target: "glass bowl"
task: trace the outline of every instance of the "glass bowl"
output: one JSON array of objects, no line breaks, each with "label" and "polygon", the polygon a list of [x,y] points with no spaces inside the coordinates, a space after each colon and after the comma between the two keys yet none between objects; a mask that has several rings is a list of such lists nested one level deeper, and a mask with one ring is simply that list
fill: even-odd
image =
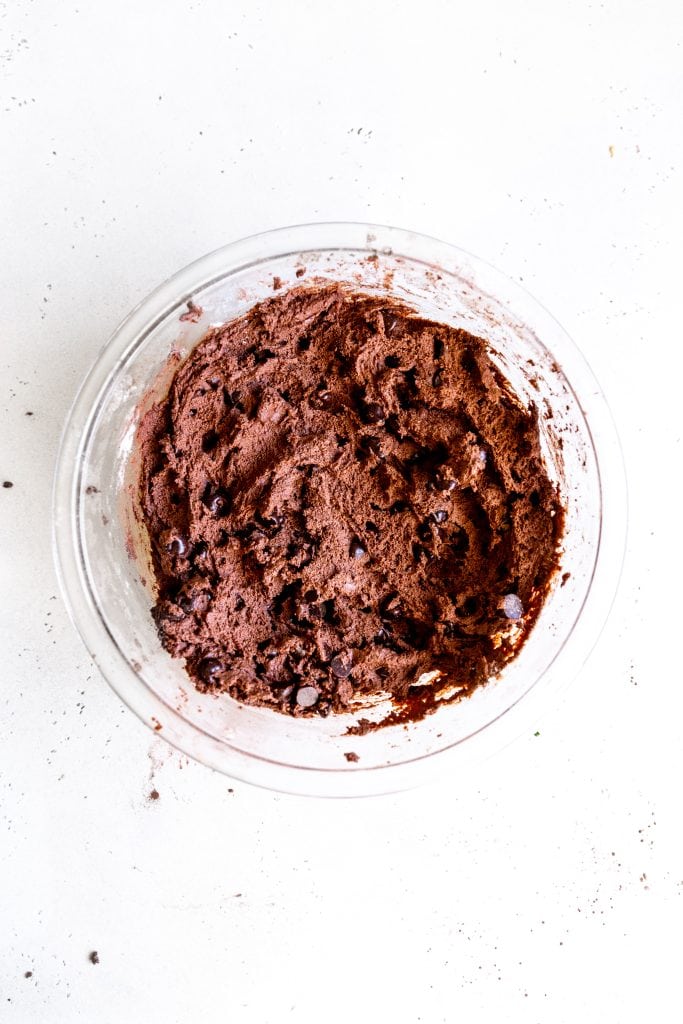
[{"label": "glass bowl", "polygon": [[[627,509],[623,464],[617,435],[603,396],[587,364],[558,323],[521,288],[475,257],[441,241],[394,228],[350,223],[287,227],[235,242],[189,265],[155,290],[118,327],[83,383],[65,426],[57,467],[54,496],[54,539],[59,576],[70,613],[94,661],[117,694],[151,729],[188,755],[235,778],[279,790],[321,796],[365,795],[408,788],[437,773],[456,772],[465,764],[496,751],[536,723],[544,707],[575,676],[600,633],[616,590],[625,544]],[[550,474],[558,483],[567,513],[561,568],[526,644],[500,675],[463,700],[443,706],[421,721],[387,727],[362,735],[346,734],[357,715],[298,720],[266,709],[243,706],[226,696],[197,693],[181,663],[164,652],[149,610],[153,602],[143,538],[133,516],[129,484],[135,473],[134,437],[141,405],[166,388],[175,364],[171,353],[187,354],[210,326],[233,319],[279,288],[334,279],[374,294],[392,294],[428,317],[487,338],[492,356],[519,395],[539,408],[543,446]],[[203,310],[198,323],[183,317],[190,301]]]}]

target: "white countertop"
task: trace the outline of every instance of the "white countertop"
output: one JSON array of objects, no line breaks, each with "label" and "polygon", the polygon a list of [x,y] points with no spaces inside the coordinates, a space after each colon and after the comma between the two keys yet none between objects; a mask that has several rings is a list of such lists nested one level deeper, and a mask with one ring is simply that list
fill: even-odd
[{"label": "white countertop", "polygon": [[[0,1022],[241,1022],[541,1022],[680,1021],[680,950],[683,937],[683,837],[680,790],[683,743],[683,681],[680,663],[681,552],[671,494],[681,487],[681,350],[683,21],[680,4],[503,2],[449,3],[178,2],[100,3],[15,0],[0,5],[0,239],[0,478],[15,485],[0,489],[2,686],[0,692]],[[631,494],[629,549],[617,604],[598,646],[565,701],[524,737],[477,770],[401,796],[327,803],[272,794],[233,782],[179,756],[138,722],[101,679],[68,620],[55,581],[50,540],[51,479],[60,430],[78,383],[118,321],[161,279],[214,247],[256,231],[295,222],[333,218],[393,223],[454,241],[521,281],[556,315],[587,355],[608,396],[622,436]]]}]

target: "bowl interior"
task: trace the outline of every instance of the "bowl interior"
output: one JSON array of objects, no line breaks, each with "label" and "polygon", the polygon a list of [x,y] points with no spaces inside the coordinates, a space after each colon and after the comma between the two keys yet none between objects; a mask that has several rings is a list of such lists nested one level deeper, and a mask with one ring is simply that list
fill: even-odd
[{"label": "bowl interior", "polygon": [[[300,786],[285,782],[281,788],[328,791],[347,783],[311,783],[310,776],[336,778],[388,767],[405,769],[441,751],[452,750],[491,727],[543,679],[550,678],[555,659],[570,637],[590,590],[600,544],[601,522],[601,480],[591,434],[575,391],[562,370],[567,337],[543,310],[511,284],[509,295],[500,275],[456,250],[432,252],[424,241],[393,251],[370,234],[357,244],[218,261],[197,270],[194,278],[143,305],[121,328],[104,354],[108,361],[77,446],[70,527],[89,616],[98,624],[101,645],[93,632],[87,640],[110,682],[147,722],[192,756],[235,775],[271,784],[292,769],[309,776]],[[388,708],[359,708],[358,714],[299,721],[268,710],[242,706],[225,695],[202,695],[195,690],[181,663],[162,650],[150,612],[152,596],[143,536],[131,512],[130,484],[137,472],[134,439],[141,403],[162,395],[179,356],[185,356],[209,328],[239,315],[273,292],[279,278],[283,288],[324,280],[342,281],[367,292],[401,298],[421,314],[487,338],[493,358],[523,401],[538,406],[544,451],[551,477],[557,481],[567,511],[561,574],[557,577],[528,641],[501,675],[463,701],[444,706],[423,721],[385,728],[363,735],[346,734],[358,717],[381,718]],[[190,296],[203,313],[197,323],[179,320]],[[358,762],[346,761],[349,751],[358,754]]]}]

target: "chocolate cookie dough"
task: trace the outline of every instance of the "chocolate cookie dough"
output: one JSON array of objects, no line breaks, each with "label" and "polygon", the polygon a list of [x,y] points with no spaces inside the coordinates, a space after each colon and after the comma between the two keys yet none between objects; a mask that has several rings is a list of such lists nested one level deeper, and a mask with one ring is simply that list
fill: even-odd
[{"label": "chocolate cookie dough", "polygon": [[259,304],[243,317],[209,332],[177,370],[166,399],[149,410],[140,425],[140,509],[150,536],[158,590],[154,614],[163,644],[173,655],[185,658],[188,672],[201,691],[226,691],[238,700],[299,716],[358,710],[385,694],[393,698],[396,714],[430,711],[437,699],[461,696],[487,680],[515,653],[534,622],[557,564],[563,517],[556,487],[548,479],[541,453],[536,409],[524,407],[489,358],[485,340],[424,319],[396,302],[327,286],[296,288]]}]

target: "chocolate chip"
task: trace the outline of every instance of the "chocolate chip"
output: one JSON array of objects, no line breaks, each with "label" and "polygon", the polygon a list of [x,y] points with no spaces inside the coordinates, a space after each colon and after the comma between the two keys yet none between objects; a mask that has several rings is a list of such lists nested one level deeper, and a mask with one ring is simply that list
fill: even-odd
[{"label": "chocolate chip", "polygon": [[204,504],[212,514],[218,517],[222,517],[229,514],[231,506],[231,500],[227,491],[222,488],[214,488],[208,483],[204,492],[202,498]]},{"label": "chocolate chip", "polygon": [[400,364],[400,359],[395,355],[389,355],[385,357],[384,362],[387,367],[393,369],[399,368]]},{"label": "chocolate chip", "polygon": [[456,609],[456,614],[460,617],[470,617],[476,614],[479,606],[479,602],[476,596],[471,595],[466,598],[460,608]]},{"label": "chocolate chip", "polygon": [[187,551],[187,543],[184,537],[179,534],[170,541],[167,545],[167,550],[172,556],[179,557],[183,557]]},{"label": "chocolate chip", "polygon": [[402,384],[396,386],[396,395],[399,406],[404,410],[408,410],[413,406],[414,392],[407,384]]},{"label": "chocolate chip", "polygon": [[303,686],[298,689],[296,696],[296,702],[300,707],[305,708],[313,707],[317,702],[319,698],[319,692],[314,686]]},{"label": "chocolate chip", "polygon": [[323,602],[321,606],[321,613],[324,621],[331,625],[338,625],[339,623],[335,608],[335,599],[328,599]]},{"label": "chocolate chip", "polygon": [[196,544],[192,551],[191,556],[192,561],[202,563],[206,562],[208,555],[208,546],[205,542],[201,541]]},{"label": "chocolate chip", "polygon": [[411,547],[413,558],[418,564],[423,556],[426,560],[430,560],[431,555],[423,546],[417,543],[413,543]]},{"label": "chocolate chip", "polygon": [[285,522],[285,518],[282,514],[276,513],[269,517],[262,516],[259,512],[255,512],[255,518],[259,525],[266,533],[271,538],[280,531]]},{"label": "chocolate chip", "polygon": [[460,363],[462,369],[469,373],[473,373],[476,368],[476,361],[472,353],[467,351],[461,356]]},{"label": "chocolate chip", "polygon": [[180,608],[187,614],[196,611],[204,603],[208,604],[212,598],[211,591],[205,591],[196,592],[190,596],[185,594],[180,596],[177,601]]},{"label": "chocolate chip", "polygon": [[360,439],[360,445],[363,450],[370,452],[376,455],[381,455],[381,444],[380,439],[372,435],[363,435]]},{"label": "chocolate chip", "polygon": [[506,617],[512,620],[518,620],[523,617],[524,611],[522,602],[518,595],[514,594],[506,594],[503,600],[503,610]]},{"label": "chocolate chip", "polygon": [[267,674],[269,683],[274,686],[286,686],[291,684],[292,674],[286,654],[273,651],[268,656]]},{"label": "chocolate chip", "polygon": [[382,620],[395,621],[403,617],[404,613],[403,605],[398,593],[395,591],[384,597],[380,603],[379,608],[380,617]]},{"label": "chocolate chip", "polygon": [[198,667],[199,674],[204,681],[209,684],[215,684],[220,676],[225,670],[223,662],[214,657],[207,657],[201,661]]},{"label": "chocolate chip", "polygon": [[456,623],[449,621],[443,622],[443,628],[444,636],[448,639],[454,639],[462,637],[462,628]]},{"label": "chocolate chip", "polygon": [[434,522],[439,525],[442,524],[448,520],[448,512],[445,510],[438,510],[431,513],[431,517]]},{"label": "chocolate chip", "polygon": [[438,337],[434,337],[433,342],[433,356],[434,360],[439,360],[443,356],[444,350],[444,345],[442,340]]},{"label": "chocolate chip", "polygon": [[383,423],[386,417],[385,409],[378,403],[365,403],[362,411],[363,419],[368,423]]},{"label": "chocolate chip", "polygon": [[202,450],[208,454],[216,448],[219,439],[218,434],[212,430],[205,434],[202,440]]},{"label": "chocolate chip", "polygon": [[385,429],[390,435],[394,437],[400,442],[404,441],[405,437],[400,430],[400,422],[397,414],[391,413],[387,418],[385,424]]},{"label": "chocolate chip", "polygon": [[432,381],[432,386],[435,388],[440,388],[443,383],[443,375],[441,369],[439,369],[433,374]]},{"label": "chocolate chip", "polygon": [[427,624],[417,619],[409,619],[406,623],[401,638],[410,646],[417,650],[423,650],[427,647],[433,632],[432,628]]},{"label": "chocolate chip", "polygon": [[238,404],[237,408],[245,414],[249,420],[254,420],[256,416],[261,403],[262,395],[261,389],[253,388],[244,398],[242,402]]},{"label": "chocolate chip", "polygon": [[388,335],[392,333],[396,326],[397,322],[397,317],[393,315],[389,314],[385,311],[382,311],[382,317],[384,322],[384,326],[385,334]]},{"label": "chocolate chip", "polygon": [[462,527],[457,526],[450,534],[449,541],[449,545],[455,555],[460,556],[466,554],[469,549],[469,537],[466,530]]},{"label": "chocolate chip", "polygon": [[347,678],[351,673],[353,666],[353,655],[349,652],[342,652],[333,657],[330,663],[330,669],[337,678]]},{"label": "chocolate chip", "polygon": [[163,627],[160,623],[167,622],[182,622],[185,616],[176,605],[165,601],[161,604],[157,606],[153,612],[155,619],[163,632]]},{"label": "chocolate chip", "polygon": [[261,365],[268,361],[268,360],[276,358],[276,354],[267,348],[257,350],[254,354],[254,361],[255,365]]},{"label": "chocolate chip", "polygon": [[314,542],[305,541],[303,542],[293,542],[288,545],[286,552],[286,557],[290,563],[295,568],[300,569],[309,565],[314,558],[317,548]]},{"label": "chocolate chip", "polygon": [[451,493],[457,488],[457,483],[454,479],[450,478],[441,471],[437,470],[432,477],[431,480],[433,487],[437,490],[447,494]]},{"label": "chocolate chip", "polygon": [[349,442],[348,438],[338,434],[335,434],[335,440],[338,446],[342,447],[346,446]]},{"label": "chocolate chip", "polygon": [[367,553],[367,551],[360,539],[356,536],[354,536],[351,541],[349,549],[349,557],[357,560],[363,558]]},{"label": "chocolate chip", "polygon": [[317,386],[316,391],[311,395],[310,400],[311,406],[322,410],[329,409],[333,403],[333,395],[329,390],[326,380],[321,380]]},{"label": "chocolate chip", "polygon": [[408,503],[402,500],[398,500],[394,502],[389,507],[388,512],[392,515],[404,512],[408,510]]},{"label": "chocolate chip", "polygon": [[365,524],[365,529],[369,532],[375,534],[379,534],[380,530],[378,526],[373,522],[368,519]]},{"label": "chocolate chip", "polygon": [[420,523],[417,529],[417,534],[420,539],[425,542],[431,542],[433,538],[431,525],[428,519]]}]

